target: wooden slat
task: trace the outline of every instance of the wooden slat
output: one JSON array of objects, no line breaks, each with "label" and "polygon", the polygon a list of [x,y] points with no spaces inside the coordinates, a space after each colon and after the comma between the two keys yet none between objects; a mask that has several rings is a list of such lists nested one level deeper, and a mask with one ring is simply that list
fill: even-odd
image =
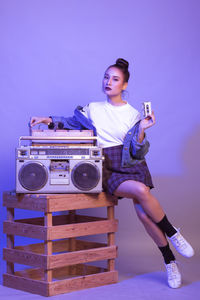
[{"label": "wooden slat", "polygon": [[107,272],[108,270],[102,267],[98,267],[93,265],[79,264],[77,265],[76,266],[76,275],[80,276],[85,275],[90,275],[98,273]]},{"label": "wooden slat", "polygon": [[63,240],[53,241],[53,253],[68,251],[70,251],[69,245],[69,241],[70,240],[67,239]]},{"label": "wooden slat", "polygon": [[[31,218],[19,219],[15,220],[15,222],[24,223],[35,225],[37,225],[44,226],[45,224],[45,218],[43,217],[34,217],[36,218]],[[59,225],[68,224],[69,222],[69,216],[67,215],[56,215],[58,216],[53,216],[53,224],[54,226]]]},{"label": "wooden slat", "polygon": [[[74,265],[76,270],[76,275],[78,276],[89,275],[98,273],[103,272],[107,272],[107,269],[100,267],[99,267],[92,265],[80,264],[76,264],[78,265]],[[40,280],[38,281],[44,280],[44,269],[36,268],[32,269],[25,269],[20,271],[16,271],[14,275],[18,276],[35,280]],[[71,269],[70,266],[65,266],[60,268],[54,269],[52,270],[54,279],[59,280],[65,279],[71,277],[72,274],[70,273]]]},{"label": "wooden slat", "polygon": [[[107,220],[107,218],[93,216],[77,215],[74,216],[74,221],[72,222],[69,215],[56,215],[58,216],[53,216],[53,226],[68,224],[83,222],[91,222],[101,220]],[[24,223],[35,225],[45,226],[44,225],[45,222],[44,217],[37,217],[35,218],[31,218],[19,219],[15,220],[15,222]]]},{"label": "wooden slat", "polygon": [[44,226],[44,217],[37,217],[33,218],[19,219],[15,219],[15,222],[21,223],[25,223],[29,224],[34,225]]},{"label": "wooden slat", "polygon": [[3,285],[8,287],[17,289],[32,293],[37,294],[44,296],[51,296],[63,293],[73,292],[72,291],[101,286],[109,284],[113,284],[118,282],[118,271],[113,271],[111,272],[107,272],[96,274],[67,279],[62,280],[49,283],[37,280],[33,280],[28,278],[19,277],[14,275],[6,274],[3,275]]},{"label": "wooden slat", "polygon": [[44,281],[44,269],[38,268],[31,269],[33,268],[29,269],[26,269],[18,271],[16,271],[14,275],[25,278],[28,278],[34,280]]},{"label": "wooden slat", "polygon": [[108,272],[90,275],[63,280],[55,282],[51,282],[49,285],[49,296],[57,295],[58,294],[72,292],[72,291],[101,286],[109,284],[117,283],[118,281],[118,272],[116,271],[111,271],[113,272]]},{"label": "wooden slat", "polygon": [[90,222],[105,220],[107,220],[107,218],[93,216],[89,216],[76,214],[75,219],[75,223]]},{"label": "wooden slat", "polygon": [[81,250],[91,249],[96,248],[105,247],[108,245],[105,243],[93,242],[81,240],[78,240],[77,238],[76,243],[76,251]]},{"label": "wooden slat", "polygon": [[[104,247],[108,246],[107,245],[106,243],[102,243],[89,241],[80,240],[76,239],[76,244],[75,251],[90,249]],[[36,244],[32,244],[21,246],[17,246],[13,249],[19,250],[36,253],[39,254],[44,254],[44,243],[34,243]],[[52,251],[53,253],[70,251],[69,244],[69,239],[65,239],[63,240],[59,240],[53,241],[53,249]]]},{"label": "wooden slat", "polygon": [[103,192],[96,194],[18,194],[14,193],[4,192],[3,197],[3,205],[9,207],[47,212],[54,212],[59,211],[79,209],[100,207],[117,205],[117,197],[109,195]]},{"label": "wooden slat", "polygon": [[[40,254],[44,254],[45,252],[45,244],[43,243],[34,243],[36,244],[32,244],[20,246],[16,246],[15,248],[16,250],[20,250],[35,253]],[[53,246],[55,247],[57,251],[54,251],[54,247],[53,250],[53,252],[56,252],[68,251],[67,244],[68,240],[66,240],[65,243],[62,241],[65,245],[65,247],[61,245],[61,246],[56,244],[55,246],[56,241],[53,242]],[[57,241],[60,242],[62,242],[61,241]]]},{"label": "wooden slat", "polygon": [[25,224],[16,222],[4,221],[3,226],[4,233],[9,234],[17,235],[22,236],[39,239],[44,240],[46,240],[47,234],[47,230],[46,228],[42,226]]},{"label": "wooden slat", "polygon": [[106,220],[104,221],[100,221],[84,223],[72,224],[68,225],[54,226],[50,228],[47,228],[48,233],[47,234],[47,239],[50,240],[75,237],[91,235],[100,234],[111,232],[115,232],[117,231],[117,227],[118,221],[116,220]]},{"label": "wooden slat", "polygon": [[24,209],[39,211],[47,211],[47,201],[45,195],[35,194],[18,194],[14,193],[4,192],[3,195],[3,205],[8,207]]},{"label": "wooden slat", "polygon": [[48,259],[47,268],[50,269],[58,268],[63,266],[79,264],[80,263],[86,263],[99,260],[112,259],[116,258],[117,253],[116,248],[116,246],[111,246],[109,247],[105,247],[86,250],[77,251],[73,252],[60,254],[49,256],[48,255]]},{"label": "wooden slat", "polygon": [[8,274],[4,274],[3,277],[3,285],[8,287],[17,289],[32,293],[37,294],[44,296],[48,296],[49,294],[48,289],[49,291],[49,288],[48,283],[43,282],[38,280],[34,280],[26,278],[20,277],[13,275]]},{"label": "wooden slat", "polygon": [[104,268],[91,265],[81,264],[76,264],[78,265],[74,265],[75,272],[73,269],[73,273],[71,273],[72,269],[71,270],[71,266],[65,266],[61,268],[53,269],[53,278],[56,280],[60,280],[64,279],[69,278],[76,275],[77,276],[82,276],[94,274],[107,271],[108,270]]},{"label": "wooden slat", "polygon": [[47,198],[49,199],[49,203],[48,210],[51,211],[57,211],[72,210],[90,208],[100,207],[111,206],[116,205],[117,198],[106,194],[107,193],[101,192],[103,193],[95,194],[56,194],[56,197],[52,198],[48,193]]},{"label": "wooden slat", "polygon": [[19,250],[31,252],[39,254],[44,254],[45,249],[44,248],[44,243],[35,243],[37,244],[32,244],[21,246],[15,246],[15,248],[13,249]]},{"label": "wooden slat", "polygon": [[47,256],[39,254],[32,253],[27,251],[24,251],[13,249],[4,248],[3,251],[3,256],[4,260],[11,262],[37,267],[46,268],[47,264]]}]

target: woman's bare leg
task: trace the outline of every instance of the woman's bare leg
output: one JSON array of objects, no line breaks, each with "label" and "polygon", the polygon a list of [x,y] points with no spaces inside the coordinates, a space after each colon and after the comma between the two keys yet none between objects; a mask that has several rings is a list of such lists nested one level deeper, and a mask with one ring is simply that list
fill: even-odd
[{"label": "woman's bare leg", "polygon": [[137,216],[144,226],[146,231],[149,235],[154,241],[158,247],[165,247],[168,243],[166,238],[164,234],[161,230],[147,215],[144,211],[140,204],[135,200],[133,198],[133,201]]},{"label": "woman's bare leg", "polygon": [[165,214],[161,206],[158,201],[150,192],[150,188],[148,187],[144,184],[143,183],[132,180],[128,180],[126,181],[121,183],[115,191],[114,194],[117,196],[130,198],[134,198],[139,202],[142,207],[144,211],[153,221],[153,222],[157,223],[161,221],[165,215]]},{"label": "woman's bare leg", "polygon": [[150,189],[145,185],[143,183],[132,180],[128,180],[120,184],[114,193],[117,196],[131,198],[136,200],[140,204],[144,211],[147,216],[144,222],[148,232],[151,236],[157,243],[161,243],[161,246],[167,246],[162,244],[165,241],[161,235],[162,230],[169,238],[171,242],[177,251],[181,254],[186,257],[191,257],[194,255],[194,251],[192,247],[184,238],[179,231],[177,232],[176,230],[168,220],[161,206],[156,198],[150,193]]}]

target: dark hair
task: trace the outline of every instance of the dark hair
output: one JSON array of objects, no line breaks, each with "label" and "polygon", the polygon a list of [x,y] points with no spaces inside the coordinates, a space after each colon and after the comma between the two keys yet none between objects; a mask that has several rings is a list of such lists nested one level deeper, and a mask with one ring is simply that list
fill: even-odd
[{"label": "dark hair", "polygon": [[122,72],[124,76],[124,82],[128,82],[130,75],[130,74],[128,70],[129,65],[128,61],[125,60],[121,58],[118,58],[116,61],[116,63],[108,67],[108,69],[112,67],[115,67],[122,71]]}]

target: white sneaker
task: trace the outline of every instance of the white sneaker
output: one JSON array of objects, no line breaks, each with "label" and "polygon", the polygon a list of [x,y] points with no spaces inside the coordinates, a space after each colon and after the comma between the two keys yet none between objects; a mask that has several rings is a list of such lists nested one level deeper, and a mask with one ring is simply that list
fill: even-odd
[{"label": "white sneaker", "polygon": [[180,233],[179,230],[175,229],[178,231],[171,237],[169,237],[170,240],[173,245],[178,252],[182,255],[186,257],[192,257],[194,255],[194,251],[192,247],[185,239]]},{"label": "white sneaker", "polygon": [[167,272],[168,283],[169,287],[174,288],[179,288],[181,285],[181,275],[177,266],[176,262],[174,261],[170,262],[169,264],[165,264]]}]

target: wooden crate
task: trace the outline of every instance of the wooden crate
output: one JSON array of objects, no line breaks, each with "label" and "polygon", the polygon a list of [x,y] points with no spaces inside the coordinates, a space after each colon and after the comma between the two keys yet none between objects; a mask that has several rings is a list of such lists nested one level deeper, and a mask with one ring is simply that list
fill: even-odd
[{"label": "wooden crate", "polygon": [[[117,203],[117,199],[104,193],[96,194],[18,194],[5,192],[3,196],[3,205],[7,207],[7,220],[3,223],[4,231],[7,235],[7,247],[3,249],[3,256],[7,263],[7,273],[3,274],[3,285],[33,293],[39,294],[43,296],[50,296],[82,289],[116,283],[118,280],[118,273],[115,269],[115,259],[117,255],[117,249],[114,239],[115,232],[117,231],[117,221],[114,217],[114,207]],[[14,217],[14,208],[39,211],[44,212],[44,216],[40,217],[16,220]],[[103,207],[107,208],[107,217],[105,218],[77,214],[76,210],[94,208]],[[15,246],[14,239],[15,235],[44,240],[44,243],[30,244],[23,246]],[[99,234],[107,234],[107,243],[101,243],[93,241],[80,240],[80,237]],[[89,263],[103,260],[107,260],[107,268],[98,267]],[[31,266],[31,268],[20,271],[15,271],[14,263]],[[68,214],[53,215],[53,212],[61,212],[68,211]]]}]

